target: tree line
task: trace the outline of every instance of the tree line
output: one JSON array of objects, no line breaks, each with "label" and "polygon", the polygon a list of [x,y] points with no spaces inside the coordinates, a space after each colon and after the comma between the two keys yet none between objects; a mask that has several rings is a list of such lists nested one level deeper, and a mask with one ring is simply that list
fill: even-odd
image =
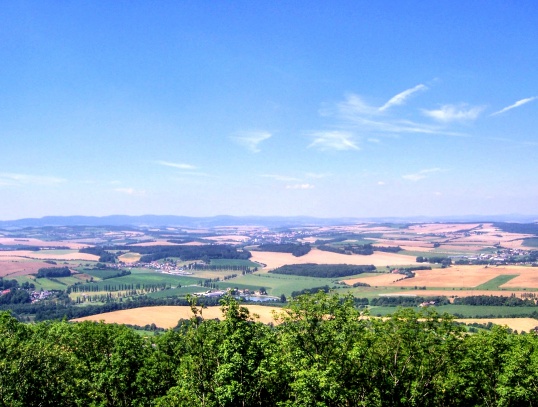
[{"label": "tree line", "polygon": [[303,264],[285,265],[269,271],[269,273],[302,276],[328,278],[336,278],[354,275],[377,270],[374,265],[369,265],[327,264],[321,264],[307,263]]},{"label": "tree line", "polygon": [[87,322],[74,324],[65,321],[31,324],[21,323],[7,313],[0,313],[0,399],[3,406],[154,406],[161,407],[184,406],[282,406],[343,406],[507,406],[536,405],[538,398],[538,336],[533,334],[521,335],[500,327],[470,335],[447,316],[442,316],[429,309],[419,313],[403,309],[387,318],[367,318],[356,308],[352,299],[319,293],[297,297],[279,313],[277,326],[265,325],[255,321],[247,309],[228,297],[222,302],[223,320],[203,320],[203,308],[191,304],[193,318],[179,322],[178,326],[159,335],[143,337],[126,326]]},{"label": "tree line", "polygon": [[280,244],[274,243],[265,243],[258,246],[258,250],[263,251],[274,252],[289,253],[296,257],[299,257],[308,254],[311,250],[311,246],[308,244],[284,243]]}]

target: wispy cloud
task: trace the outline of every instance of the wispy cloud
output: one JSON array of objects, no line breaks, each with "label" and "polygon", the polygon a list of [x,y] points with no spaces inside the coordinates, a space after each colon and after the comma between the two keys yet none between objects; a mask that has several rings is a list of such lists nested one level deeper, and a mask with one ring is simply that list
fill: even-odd
[{"label": "wispy cloud", "polygon": [[419,91],[427,90],[428,89],[424,84],[419,84],[419,85],[401,92],[393,97],[382,106],[379,109],[380,112],[382,112],[390,108],[390,107],[404,104],[406,100],[413,94]]},{"label": "wispy cloud", "polygon": [[67,181],[65,179],[56,177],[26,174],[14,173],[0,173],[0,186],[13,186],[32,185],[49,186],[53,186],[61,184]]},{"label": "wispy cloud", "polygon": [[258,131],[254,131],[252,132],[243,132],[236,136],[231,137],[235,142],[251,151],[251,152],[256,153],[260,152],[259,144],[265,140],[269,139],[272,135],[268,132]]},{"label": "wispy cloud", "polygon": [[352,133],[344,131],[336,131],[323,131],[309,134],[314,139],[308,147],[311,148],[316,148],[320,150],[358,150],[360,149]]},{"label": "wispy cloud", "polygon": [[132,196],[142,196],[146,195],[146,191],[144,190],[138,190],[133,188],[127,187],[124,187],[120,188],[116,188],[114,189],[115,191],[120,193],[125,194]]},{"label": "wispy cloud", "polygon": [[290,185],[286,185],[286,189],[303,190],[315,189],[314,185],[306,183],[304,184],[298,184]]},{"label": "wispy cloud", "polygon": [[429,169],[424,169],[416,173],[403,175],[402,178],[411,181],[416,182],[425,178],[430,174],[439,172],[444,171],[440,168],[433,168]]},{"label": "wispy cloud", "polygon": [[491,114],[491,116],[493,116],[501,114],[518,107],[538,99],[538,97],[534,96],[536,97],[531,97],[519,100],[513,104]]},{"label": "wispy cloud", "polygon": [[157,161],[156,163],[160,165],[174,168],[184,170],[193,170],[197,168],[196,166],[190,164],[182,163],[176,163],[165,161]]},{"label": "wispy cloud", "polygon": [[332,174],[326,173],[317,173],[307,172],[306,174],[305,172],[305,177],[313,179],[322,179],[330,176]]},{"label": "wispy cloud", "polygon": [[300,179],[295,177],[282,175],[274,174],[263,174],[262,177],[269,178],[279,181],[288,182],[300,181]]},{"label": "wispy cloud", "polygon": [[430,110],[422,109],[423,114],[437,121],[445,123],[457,121],[471,121],[477,119],[480,114],[484,109],[484,106],[479,106],[469,107],[465,104],[461,104],[459,105],[443,105],[440,109]]}]

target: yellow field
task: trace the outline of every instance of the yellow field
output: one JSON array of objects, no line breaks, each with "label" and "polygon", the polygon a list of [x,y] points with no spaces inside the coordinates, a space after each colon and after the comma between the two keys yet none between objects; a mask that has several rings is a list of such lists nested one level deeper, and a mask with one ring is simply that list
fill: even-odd
[{"label": "yellow field", "polygon": [[[186,306],[160,306],[156,307],[147,307],[111,312],[72,320],[73,322],[90,321],[123,324],[137,325],[142,326],[154,323],[158,327],[167,329],[175,327],[180,319],[188,319],[193,316],[190,307]],[[519,332],[524,331],[528,332],[538,325],[538,321],[532,318],[485,318],[483,319],[455,319],[459,322],[470,323],[478,323],[485,324],[489,322],[502,326],[506,326]],[[273,316],[273,312],[278,312],[282,309],[275,307],[269,307],[257,305],[246,305],[251,313],[259,315],[259,321],[263,323],[275,323]],[[207,319],[223,318],[220,307],[208,307],[203,310],[203,317]]]},{"label": "yellow field", "polygon": [[135,253],[129,253],[131,252],[127,253],[118,257],[118,260],[125,263],[135,263],[139,261],[142,256],[141,254]]},{"label": "yellow field", "polygon": [[22,239],[12,238],[0,237],[0,244],[7,245],[24,245],[29,246],[52,247],[68,247],[77,250],[81,248],[88,247],[88,244],[77,243],[73,242],[65,241],[44,241],[39,239],[31,238],[26,238]]},{"label": "yellow field", "polygon": [[[362,277],[344,280],[346,284],[351,285],[357,282],[367,283],[373,286],[415,287],[448,288],[473,288],[485,283],[490,280],[501,275],[513,275],[518,276],[499,287],[508,291],[498,291],[506,296],[510,294],[510,289],[519,288],[525,288],[534,289],[538,288],[538,268],[519,266],[505,266],[489,267],[473,265],[465,265],[461,266],[452,266],[444,269],[420,270],[415,272],[415,277],[406,279],[400,280],[402,276],[398,274],[383,274],[376,276]],[[428,294],[432,293],[428,290]],[[486,293],[493,293],[489,291]]]},{"label": "yellow field", "polygon": [[[117,311],[75,319],[71,321],[77,322],[89,320],[90,321],[103,321],[107,323],[112,323],[138,325],[142,326],[153,323],[157,326],[163,328],[170,328],[175,327],[180,319],[188,319],[192,317],[192,313],[189,306],[156,306]],[[280,308],[257,305],[246,305],[251,314],[255,314],[259,315],[259,321],[267,324],[275,321],[271,312],[280,310]],[[222,313],[220,307],[216,306],[203,309],[202,316],[206,319],[222,318]]]},{"label": "yellow field", "polygon": [[[472,289],[460,290],[457,289],[453,290],[445,289],[447,290],[406,290],[402,292],[406,295],[421,296],[447,296],[452,303],[453,297],[465,297],[482,295],[493,296],[503,296],[505,297],[513,295],[518,298],[525,298],[524,295],[529,293],[525,291],[497,290],[476,290]],[[381,296],[401,295],[402,291],[398,290],[391,293],[378,294]]]},{"label": "yellow field", "polygon": [[457,322],[463,322],[467,324],[473,323],[486,324],[489,322],[502,326],[506,326],[510,328],[519,332],[523,331],[528,332],[538,326],[538,320],[531,318],[485,318],[483,319],[456,319]]},{"label": "yellow field", "polygon": [[266,269],[273,269],[284,265],[312,263],[323,264],[330,264],[373,265],[381,267],[389,265],[412,265],[417,264],[415,256],[410,256],[392,253],[375,252],[373,255],[347,255],[319,250],[314,248],[307,255],[296,257],[289,253],[264,252],[256,251],[252,251],[251,261],[262,263],[267,265]]},{"label": "yellow field", "polygon": [[0,254],[0,260],[28,258],[42,260],[87,260],[96,261],[100,258],[98,256],[86,253],[79,253],[78,251],[74,251],[70,253],[60,254],[52,252],[48,252],[45,250],[35,251],[31,251],[20,250],[16,251],[2,251]]}]

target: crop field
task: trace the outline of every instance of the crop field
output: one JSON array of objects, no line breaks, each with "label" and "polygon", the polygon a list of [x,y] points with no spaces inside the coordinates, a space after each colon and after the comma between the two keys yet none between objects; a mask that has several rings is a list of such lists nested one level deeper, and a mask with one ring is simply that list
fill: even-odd
[{"label": "crop field", "polygon": [[[142,326],[153,323],[162,328],[171,328],[177,325],[179,319],[188,319],[193,316],[190,307],[184,306],[161,306],[157,307],[149,307],[111,312],[72,320],[75,322],[88,321],[137,325]],[[502,326],[506,326],[519,332],[523,331],[528,332],[538,325],[538,320],[531,318],[459,318],[455,321],[467,324],[475,323],[486,324],[489,322]],[[278,313],[282,310],[277,307],[254,305],[246,305],[252,315],[254,314],[259,315],[259,321],[263,323],[279,323],[274,317],[274,313]],[[219,307],[209,307],[202,310],[203,317],[207,319],[222,318],[222,313]]]},{"label": "crop field", "polygon": [[465,318],[467,319],[456,319],[455,322],[462,322],[466,324],[478,323],[479,324],[486,324],[490,322],[496,325],[505,326],[516,331],[521,332],[529,332],[538,326],[538,320],[531,318],[488,318],[472,319]]},{"label": "crop field", "polygon": [[86,253],[80,253],[76,250],[42,250],[38,251],[22,250],[16,250],[12,251],[3,251],[0,255],[0,259],[6,258],[15,259],[26,258],[42,260],[56,260],[65,261],[69,260],[96,261],[98,260],[98,256]]},{"label": "crop field", "polygon": [[[538,288],[538,279],[534,280],[533,275],[537,273],[537,269],[526,267],[510,266],[496,267],[474,266],[453,266],[443,269],[439,268],[437,269],[416,271],[415,277],[394,282],[392,286],[405,287],[421,286],[436,288],[471,288],[476,287],[502,275],[510,275],[508,274],[523,276],[517,283],[513,282],[518,279],[516,278],[503,285],[503,288],[513,287],[524,288]],[[529,282],[534,282],[534,285],[530,285]]]},{"label": "crop field", "polygon": [[0,255],[0,277],[12,278],[18,276],[36,274],[39,268],[50,267],[50,264],[45,263],[41,261],[32,261],[19,258],[15,260],[6,260]]},{"label": "crop field", "polygon": [[[74,319],[73,322],[90,321],[103,321],[107,323],[112,323],[138,325],[142,326],[153,323],[162,328],[171,328],[176,326],[179,320],[184,319],[188,319],[192,317],[192,312],[190,306],[159,306],[155,307],[148,307],[111,312],[82,318]],[[279,311],[279,307],[272,307],[257,305],[246,305],[250,313],[259,315],[259,322],[268,323],[274,322],[273,311]],[[222,312],[220,307],[207,307],[202,310],[202,316],[206,319],[222,319]]]},{"label": "crop field", "polygon": [[142,255],[141,254],[129,252],[119,256],[118,260],[123,262],[126,263],[135,263],[139,261]]},{"label": "crop field", "polygon": [[252,251],[252,256],[250,260],[267,265],[265,269],[273,269],[288,264],[303,264],[307,263],[326,264],[336,264],[367,265],[372,264],[375,266],[384,267],[388,265],[412,265],[416,264],[415,257],[392,253],[376,252],[372,255],[348,255],[324,251],[316,249],[312,249],[309,253],[303,256],[296,257],[289,253],[266,252],[260,251]]}]

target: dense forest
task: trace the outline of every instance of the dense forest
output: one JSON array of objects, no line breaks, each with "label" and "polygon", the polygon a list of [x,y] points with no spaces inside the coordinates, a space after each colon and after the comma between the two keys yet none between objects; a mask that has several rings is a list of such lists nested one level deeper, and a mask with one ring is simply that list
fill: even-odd
[{"label": "dense forest", "polygon": [[270,243],[266,243],[258,246],[258,250],[263,251],[276,252],[287,253],[291,253],[293,256],[298,257],[305,255],[310,252],[311,248],[310,244],[304,244],[286,243],[282,244]]},{"label": "dense forest", "polygon": [[49,267],[45,268],[39,268],[36,277],[39,278],[46,278],[67,277],[72,275],[71,270],[67,267]]},{"label": "dense forest", "polygon": [[142,254],[140,261],[147,263],[170,257],[177,257],[184,261],[199,260],[203,260],[208,263],[212,259],[241,259],[248,260],[251,256],[250,251],[239,249],[229,245],[205,245],[203,246],[119,246],[115,249],[129,251]]},{"label": "dense forest", "polygon": [[371,265],[324,264],[319,264],[307,263],[303,264],[285,265],[269,271],[269,273],[280,274],[314,277],[325,278],[336,278],[360,274],[371,271],[375,271],[375,266]]},{"label": "dense forest", "polygon": [[63,321],[32,324],[21,323],[7,313],[0,313],[0,404],[7,406],[159,406],[306,406],[509,406],[536,405],[538,401],[538,337],[534,334],[519,335],[501,327],[470,334],[446,316],[441,316],[429,309],[419,313],[403,309],[387,318],[362,318],[352,299],[319,293],[295,298],[280,314],[278,326],[270,326],[255,322],[246,308],[229,298],[223,300],[222,308],[226,318],[222,320],[202,320],[203,309],[193,305],[193,318],[160,335],[144,337],[125,326],[86,322],[74,323]]}]

